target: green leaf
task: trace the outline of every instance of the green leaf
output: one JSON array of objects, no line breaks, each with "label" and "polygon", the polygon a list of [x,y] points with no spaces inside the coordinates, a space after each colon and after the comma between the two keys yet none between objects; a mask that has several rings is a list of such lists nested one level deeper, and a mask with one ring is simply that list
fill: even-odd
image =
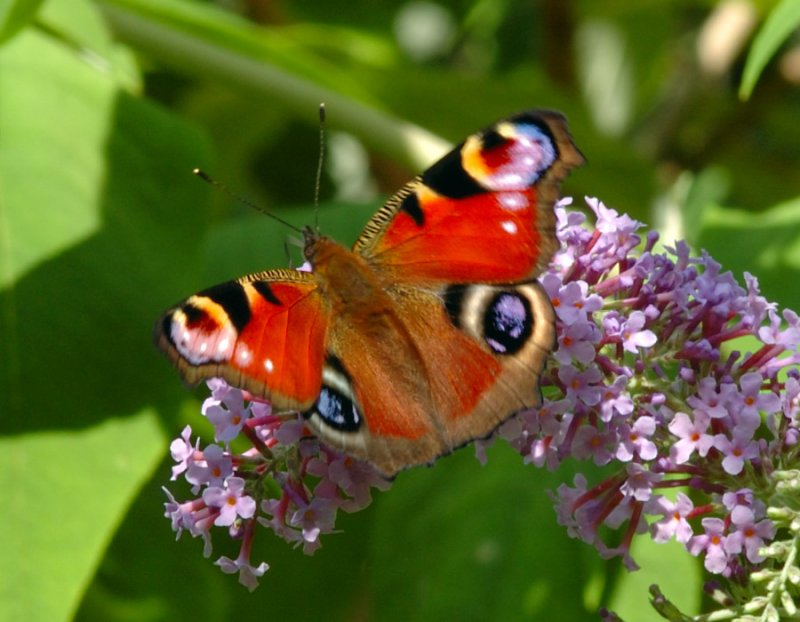
[{"label": "green leaf", "polygon": [[[0,120],[0,173],[3,178],[0,199],[2,236],[0,240],[0,288],[7,288],[37,265],[61,253],[77,242],[95,234],[101,227],[102,176],[104,167],[103,148],[112,118],[114,89],[89,68],[78,63],[55,44],[31,33],[26,33],[0,51],[0,106],[4,113]],[[106,110],[106,114],[96,118],[91,114],[97,110]]]},{"label": "green leaf", "polygon": [[[155,360],[150,342],[151,324],[162,310],[197,282],[192,266],[207,219],[198,207],[204,205],[208,190],[189,174],[192,167],[205,161],[207,148],[183,125],[152,107],[115,90],[108,78],[42,37],[24,33],[2,51],[2,77],[16,88],[0,88],[3,109],[0,157],[1,198],[0,231],[0,284],[5,290],[0,299],[4,327],[2,380],[7,388],[0,397],[0,409],[21,410],[30,395],[36,394],[41,407],[34,416],[61,409],[65,400],[108,413],[121,409],[120,394],[135,398],[126,406],[142,405],[130,384],[151,382],[148,366]],[[102,390],[86,393],[87,369],[103,370]],[[3,418],[5,428],[28,429],[31,416],[24,419]],[[95,422],[91,416],[71,423]]]},{"label": "green leaf", "polygon": [[595,620],[597,603],[584,598],[585,586],[602,566],[594,551],[584,544],[568,538],[563,528],[557,524],[554,510],[545,490],[555,489],[565,476],[522,465],[519,455],[501,442],[491,450],[487,467],[480,467],[470,446],[438,462],[434,469],[417,469],[401,474],[390,492],[380,497],[372,537],[371,566],[382,571],[373,574],[373,600],[382,620],[572,620]]},{"label": "green leaf", "polygon": [[699,560],[688,553],[683,545],[675,541],[664,543],[656,543],[645,533],[634,538],[632,549],[633,559],[640,565],[640,570],[633,572],[624,572],[614,589],[613,598],[605,605],[623,619],[639,622],[660,622],[662,619],[649,603],[648,587],[656,583],[668,598],[683,611],[699,612],[700,608],[704,576]]},{"label": "green leaf", "polygon": [[85,60],[105,72],[123,88],[131,92],[138,93],[142,91],[142,80],[133,51],[115,42],[108,26],[94,3],[89,0],[48,0],[37,17],[37,22],[64,42],[76,49]]},{"label": "green leaf", "polygon": [[0,44],[7,41],[20,31],[33,19],[43,2],[43,0],[0,0]]},{"label": "green leaf", "polygon": [[208,147],[196,132],[158,108],[122,92],[111,74],[62,42],[31,30],[20,34],[0,50],[0,333],[0,414],[0,471],[4,489],[14,496],[0,528],[9,537],[0,554],[0,619],[68,620],[74,612],[112,536],[145,479],[167,451],[167,437],[156,419],[157,406],[174,417],[181,389],[168,365],[160,359],[151,344],[152,324],[166,306],[195,287],[198,246],[206,226],[207,188],[190,176],[191,167],[207,162]]},{"label": "green leaf", "polygon": [[162,437],[154,411],[148,410],[123,418],[112,419],[81,431],[47,431],[0,439],[0,485],[6,494],[6,508],[0,515],[0,531],[6,535],[0,557],[0,620],[48,621],[67,620],[71,618],[112,534],[137,490],[146,479],[163,452]]},{"label": "green leaf", "polygon": [[759,213],[755,213],[716,206],[710,207],[706,212],[698,242],[701,247],[706,249],[716,261],[722,264],[724,270],[732,270],[741,284],[743,274],[746,270],[758,278],[762,294],[770,300],[778,301],[784,306],[794,309],[800,308],[800,289],[786,285],[796,283],[800,278],[800,197]]},{"label": "green leaf", "polygon": [[781,0],[770,13],[755,38],[747,58],[739,91],[740,99],[748,99],[752,92],[764,68],[781,45],[800,24],[800,0]]}]

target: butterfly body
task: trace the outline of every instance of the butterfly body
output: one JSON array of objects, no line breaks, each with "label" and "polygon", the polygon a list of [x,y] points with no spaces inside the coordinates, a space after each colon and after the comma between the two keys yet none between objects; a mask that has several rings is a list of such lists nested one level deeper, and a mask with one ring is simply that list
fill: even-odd
[{"label": "butterfly body", "polygon": [[156,328],[156,341],[190,384],[214,376],[271,401],[275,408],[300,411],[323,441],[355,457],[369,460],[388,477],[411,465],[429,462],[475,438],[484,437],[513,413],[539,404],[538,379],[555,338],[553,309],[535,277],[545,268],[556,247],[554,206],[559,180],[583,159],[572,143],[562,117],[556,113],[538,112],[520,114],[475,134],[400,191],[375,214],[351,250],[312,230],[306,230],[304,254],[313,271],[270,270],[204,290],[167,311]]}]

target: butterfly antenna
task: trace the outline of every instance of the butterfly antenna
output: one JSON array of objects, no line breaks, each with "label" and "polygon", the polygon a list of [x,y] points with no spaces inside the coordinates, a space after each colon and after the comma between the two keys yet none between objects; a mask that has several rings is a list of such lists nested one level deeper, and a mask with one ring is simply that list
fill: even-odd
[{"label": "butterfly antenna", "polygon": [[201,179],[211,185],[218,188],[222,191],[230,196],[240,203],[256,210],[280,223],[294,231],[302,234],[303,230],[283,219],[268,211],[264,208],[230,190],[226,185],[211,177],[199,168],[195,168],[192,172]]},{"label": "butterfly antenna", "polygon": [[323,168],[325,150],[325,122],[326,118],[325,103],[321,102],[319,108],[319,118],[320,136],[318,166],[316,176],[314,200],[315,222],[315,230],[319,234],[319,198],[322,172]]},{"label": "butterfly antenna", "polygon": [[289,268],[294,268],[292,255],[290,251],[289,244],[289,240],[284,238],[284,251],[286,258],[287,263]]}]

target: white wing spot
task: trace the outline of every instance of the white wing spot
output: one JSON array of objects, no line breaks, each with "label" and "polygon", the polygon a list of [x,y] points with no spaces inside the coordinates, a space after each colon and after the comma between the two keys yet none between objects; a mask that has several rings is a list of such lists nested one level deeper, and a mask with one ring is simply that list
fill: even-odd
[{"label": "white wing spot", "polygon": [[243,367],[248,366],[252,359],[252,354],[244,343],[240,343],[237,347],[236,352],[236,359],[238,364]]},{"label": "white wing spot", "polygon": [[218,347],[219,352],[223,352],[227,350],[230,344],[228,338],[224,338],[219,341],[217,348]]},{"label": "white wing spot", "polygon": [[512,221],[503,221],[501,224],[503,230],[512,235],[514,235],[518,232],[518,228],[516,224]]},{"label": "white wing spot", "polygon": [[264,362],[264,367],[267,372],[270,373],[274,370],[274,365],[273,361],[269,358],[266,358]]},{"label": "white wing spot", "polygon": [[204,353],[207,351],[208,347],[208,343],[207,342],[203,342],[199,344],[199,351],[200,353]]},{"label": "white wing spot", "polygon": [[510,191],[508,192],[503,192],[498,194],[498,200],[501,206],[506,210],[515,211],[526,208],[529,204],[528,197],[523,193]]}]

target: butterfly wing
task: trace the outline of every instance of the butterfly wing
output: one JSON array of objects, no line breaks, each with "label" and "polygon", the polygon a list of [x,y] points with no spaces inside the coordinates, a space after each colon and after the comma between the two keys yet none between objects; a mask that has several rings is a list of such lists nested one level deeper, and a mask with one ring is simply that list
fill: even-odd
[{"label": "butterfly wing", "polygon": [[583,158],[572,142],[563,115],[538,111],[518,114],[471,136],[390,199],[369,222],[353,250],[368,258],[391,282],[418,284],[423,282],[464,283],[506,283],[530,279],[544,270],[557,247],[553,206],[558,197],[559,185],[570,169],[582,164]]},{"label": "butterfly wing", "polygon": [[[513,413],[539,403],[537,380],[554,340],[554,316],[548,298],[537,283],[504,286],[469,286],[451,299],[449,309],[438,295],[419,289],[394,290],[389,296],[393,301],[391,312],[371,324],[371,334],[344,317],[333,320],[328,347],[332,355],[326,362],[321,398],[309,412],[309,424],[326,443],[354,456],[371,462],[388,477],[412,465],[429,463],[473,439],[485,436]],[[487,325],[487,316],[499,321]]]},{"label": "butterfly wing", "polygon": [[218,377],[257,396],[267,398],[279,408],[307,410],[320,394],[325,341],[330,321],[329,312],[315,280],[309,273],[292,270],[272,270],[215,286],[192,296],[167,311],[156,325],[155,338],[157,346],[165,352],[189,384],[195,384],[204,379]]},{"label": "butterfly wing", "polygon": [[[533,278],[545,268],[557,246],[554,207],[561,179],[584,160],[572,142],[561,114],[530,111],[502,121],[470,137],[393,197],[369,222],[353,249],[369,266],[380,283],[369,300],[385,295],[389,301],[366,315],[358,308],[343,308],[333,319],[328,346],[333,356],[323,381],[324,400],[310,410],[310,424],[327,443],[373,463],[388,476],[410,465],[429,462],[475,438],[484,437],[515,412],[540,404],[538,380],[555,340],[554,314],[548,296]],[[348,411],[347,425],[331,424],[332,417]]]}]

